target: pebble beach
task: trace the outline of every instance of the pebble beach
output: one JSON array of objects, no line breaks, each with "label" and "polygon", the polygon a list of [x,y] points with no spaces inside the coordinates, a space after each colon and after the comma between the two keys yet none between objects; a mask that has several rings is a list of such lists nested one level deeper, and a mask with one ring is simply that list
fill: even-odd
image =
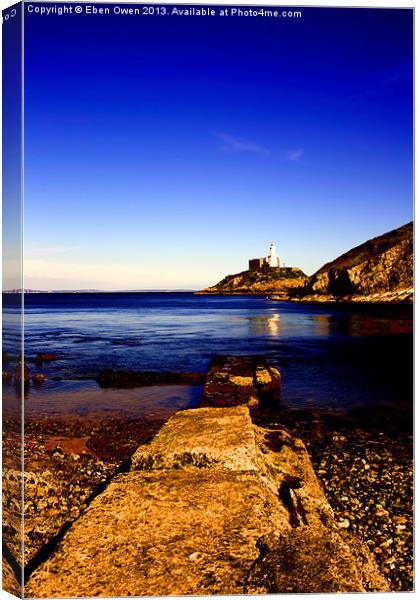
[{"label": "pebble beach", "polygon": [[334,417],[302,411],[289,411],[281,422],[304,441],[309,451],[314,469],[324,489],[327,498],[332,506],[338,526],[343,530],[356,535],[366,543],[373,553],[380,569],[387,579],[392,591],[413,591],[413,436],[408,415],[404,412],[398,413],[385,408],[379,408],[370,415],[357,414],[350,418]]}]

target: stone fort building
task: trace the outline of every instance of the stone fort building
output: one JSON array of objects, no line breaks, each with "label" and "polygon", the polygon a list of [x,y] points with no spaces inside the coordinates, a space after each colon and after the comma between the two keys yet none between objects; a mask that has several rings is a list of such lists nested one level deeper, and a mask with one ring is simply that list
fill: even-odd
[{"label": "stone fort building", "polygon": [[276,251],[276,244],[271,241],[269,248],[269,252],[267,257],[255,258],[249,260],[249,272],[256,272],[275,273],[276,278],[295,277],[298,273],[305,277],[305,276],[299,268],[295,267],[287,267],[285,266],[281,267],[280,259]]},{"label": "stone fort building", "polygon": [[261,271],[273,269],[280,269],[280,259],[276,251],[276,246],[274,242],[271,242],[269,249],[269,253],[267,257],[250,259],[249,262],[249,271]]}]

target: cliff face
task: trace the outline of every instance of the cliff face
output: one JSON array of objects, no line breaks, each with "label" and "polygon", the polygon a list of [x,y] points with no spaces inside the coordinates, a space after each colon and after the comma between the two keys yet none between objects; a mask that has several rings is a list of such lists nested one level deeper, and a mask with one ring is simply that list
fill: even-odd
[{"label": "cliff face", "polygon": [[270,294],[274,293],[278,294],[289,293],[293,290],[301,288],[309,282],[308,278],[300,269],[294,268],[281,268],[268,271],[246,271],[233,275],[229,275],[217,284],[207,288],[198,293],[207,294]]},{"label": "cliff face", "polygon": [[406,300],[412,298],[413,286],[413,222],[374,238],[352,249],[321,268],[310,278],[307,293],[336,298],[343,298],[355,300],[365,298],[373,297],[379,300],[396,299]]}]

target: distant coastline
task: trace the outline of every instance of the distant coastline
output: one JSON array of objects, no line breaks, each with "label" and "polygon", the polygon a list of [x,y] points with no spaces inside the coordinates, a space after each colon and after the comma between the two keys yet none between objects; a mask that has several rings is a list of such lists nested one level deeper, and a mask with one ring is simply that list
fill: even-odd
[{"label": "distant coastline", "polygon": [[84,294],[88,293],[90,294],[125,293],[123,294],[132,293],[195,293],[198,291],[194,289],[149,289],[127,290],[111,290],[89,289],[79,289],[73,290],[69,289],[57,290],[42,290],[26,289],[22,290],[18,289],[13,289],[11,290],[3,290],[3,294],[57,294],[61,293],[76,294]]}]

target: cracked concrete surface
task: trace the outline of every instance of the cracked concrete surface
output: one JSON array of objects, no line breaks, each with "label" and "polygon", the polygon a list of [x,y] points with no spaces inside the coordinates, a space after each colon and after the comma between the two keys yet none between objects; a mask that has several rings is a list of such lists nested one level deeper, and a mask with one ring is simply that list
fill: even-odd
[{"label": "cracked concrete surface", "polygon": [[226,408],[203,408],[180,412],[170,419],[151,443],[140,448],[133,458],[131,471],[117,477],[72,526],[53,553],[31,576],[24,594],[31,597],[120,596],[188,595],[327,591],[388,591],[387,585],[366,548],[356,540],[342,537],[335,524],[332,511],[315,476],[304,444],[283,429],[262,429],[253,424],[246,405]]}]

